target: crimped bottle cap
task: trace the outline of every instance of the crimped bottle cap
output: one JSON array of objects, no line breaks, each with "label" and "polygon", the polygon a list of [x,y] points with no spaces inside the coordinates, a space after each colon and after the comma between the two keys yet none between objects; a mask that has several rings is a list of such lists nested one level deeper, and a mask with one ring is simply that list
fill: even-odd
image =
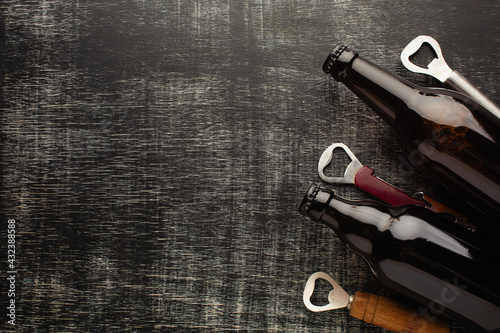
[{"label": "crimped bottle cap", "polygon": [[308,212],[312,202],[313,202],[321,188],[322,187],[318,184],[312,184],[303,199],[300,205],[299,209],[299,213],[305,216]]},{"label": "crimped bottle cap", "polygon": [[330,74],[330,72],[333,66],[337,60],[347,47],[348,46],[342,45],[337,45],[331,52],[325,61],[323,65],[323,69],[326,74]]}]

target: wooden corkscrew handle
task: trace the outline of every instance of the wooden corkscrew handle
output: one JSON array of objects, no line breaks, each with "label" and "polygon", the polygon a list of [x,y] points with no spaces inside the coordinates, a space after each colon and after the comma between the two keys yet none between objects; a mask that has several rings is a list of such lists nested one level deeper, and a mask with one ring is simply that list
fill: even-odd
[{"label": "wooden corkscrew handle", "polygon": [[368,293],[356,292],[353,300],[351,304],[350,314],[354,317],[375,325],[395,332],[406,333],[422,333],[426,332],[439,333],[448,333],[450,330],[449,324],[443,320],[438,318],[431,320],[421,315],[416,311],[394,300],[384,297]]}]

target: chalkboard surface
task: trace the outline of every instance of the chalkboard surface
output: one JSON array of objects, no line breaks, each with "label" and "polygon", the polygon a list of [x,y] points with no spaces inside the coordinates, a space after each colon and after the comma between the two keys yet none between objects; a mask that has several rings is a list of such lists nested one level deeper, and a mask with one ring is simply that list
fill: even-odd
[{"label": "chalkboard surface", "polygon": [[[319,181],[315,168],[322,151],[334,142],[346,143],[362,163],[375,169],[378,176],[408,193],[423,191],[455,208],[461,205],[453,195],[409,167],[389,128],[362,101],[323,73],[320,66],[336,43],[345,42],[365,58],[419,85],[439,86],[436,80],[406,71],[398,57],[408,42],[422,33],[435,37],[441,45],[447,62],[498,103],[500,64],[500,2],[494,1],[292,1],[241,0],[149,1],[7,1],[1,2],[1,88],[0,137],[2,310],[15,300],[15,322],[5,314],[0,319],[2,332],[209,332],[232,331],[297,332],[384,332],[379,328],[350,317],[346,309],[313,314],[302,305],[302,292],[308,276],[317,271],[326,271],[350,293],[361,291],[399,297],[379,284],[363,260],[347,250],[331,230],[298,214],[298,205],[310,184]],[[336,193],[349,198],[364,198],[364,194],[348,185],[335,187]],[[7,254],[8,229],[15,230],[15,260],[9,263]],[[467,332],[461,327],[453,325],[452,332]],[[14,285],[15,296],[7,292]]]}]

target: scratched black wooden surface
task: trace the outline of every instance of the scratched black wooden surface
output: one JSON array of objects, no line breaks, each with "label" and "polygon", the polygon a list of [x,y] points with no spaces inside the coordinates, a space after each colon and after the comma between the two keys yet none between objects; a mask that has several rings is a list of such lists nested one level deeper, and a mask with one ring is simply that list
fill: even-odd
[{"label": "scratched black wooden surface", "polygon": [[[6,325],[6,315],[1,316],[2,329],[26,332],[171,332],[175,331],[372,332],[385,331],[350,317],[346,311],[312,314],[302,305],[302,292],[307,276],[320,269],[329,273],[350,293],[359,290],[395,296],[379,285],[362,260],[346,250],[331,231],[298,214],[296,209],[309,184],[318,180],[315,169],[321,152],[333,142],[345,142],[365,165],[373,166],[378,176],[409,193],[421,190],[453,206],[454,197],[409,168],[387,126],[346,88],[334,82],[321,72],[322,63],[335,42],[346,41],[366,58],[419,84],[434,85],[438,82],[406,71],[399,61],[399,52],[415,36],[428,33],[440,42],[448,62],[499,103],[500,3],[495,1],[401,1],[231,1],[79,1],[75,0],[27,1],[1,1],[1,147],[2,261],[5,265],[6,219],[17,219],[16,327]],[[347,186],[335,188],[340,194],[354,199],[364,195]],[[7,270],[2,265],[2,282]],[[454,325],[453,332],[465,332]]]}]

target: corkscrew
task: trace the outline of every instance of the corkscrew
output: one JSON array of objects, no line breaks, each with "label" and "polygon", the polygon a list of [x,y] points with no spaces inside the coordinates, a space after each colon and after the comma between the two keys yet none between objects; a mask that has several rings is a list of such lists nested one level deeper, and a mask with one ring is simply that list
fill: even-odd
[{"label": "corkscrew", "polygon": [[[454,90],[466,94],[484,107],[491,114],[486,116],[493,116],[497,118],[492,120],[500,121],[500,108],[461,74],[457,71],[450,68],[444,59],[440,46],[436,40],[429,36],[421,35],[412,40],[404,49],[401,54],[401,60],[404,66],[409,70],[416,73],[426,74],[434,77]],[[437,56],[425,68],[418,66],[411,62],[409,58],[419,50],[425,42],[429,45]]]},{"label": "corkscrew", "polygon": [[[325,150],[320,158],[318,165],[318,172],[321,179],[327,183],[333,183],[352,184],[388,204],[392,206],[396,206],[408,204],[422,206],[427,208],[437,213],[445,213],[454,218],[454,222],[465,227],[469,230],[475,232],[476,230],[475,226],[468,221],[466,217],[452,209],[420,192],[417,194],[418,198],[412,197],[408,195],[379,178],[374,176],[374,170],[368,167],[362,165],[349,148],[344,143],[334,143]],[[351,160],[344,173],[344,177],[334,177],[325,175],[325,168],[332,162],[334,149],[342,149],[348,156]]]},{"label": "corkscrew", "polygon": [[[449,324],[443,320],[436,318],[432,320],[419,314],[417,309],[413,309],[402,303],[382,296],[360,292],[356,292],[354,296],[351,296],[327,274],[323,272],[316,272],[309,277],[306,284],[303,295],[303,301],[307,309],[313,312],[325,311],[346,308],[350,311],[350,315],[354,317],[383,328],[397,332],[418,333],[426,332],[441,333],[449,332]],[[323,279],[330,283],[333,288],[328,295],[328,304],[320,306],[314,305],[311,301],[311,297],[315,290],[317,279]]]}]

